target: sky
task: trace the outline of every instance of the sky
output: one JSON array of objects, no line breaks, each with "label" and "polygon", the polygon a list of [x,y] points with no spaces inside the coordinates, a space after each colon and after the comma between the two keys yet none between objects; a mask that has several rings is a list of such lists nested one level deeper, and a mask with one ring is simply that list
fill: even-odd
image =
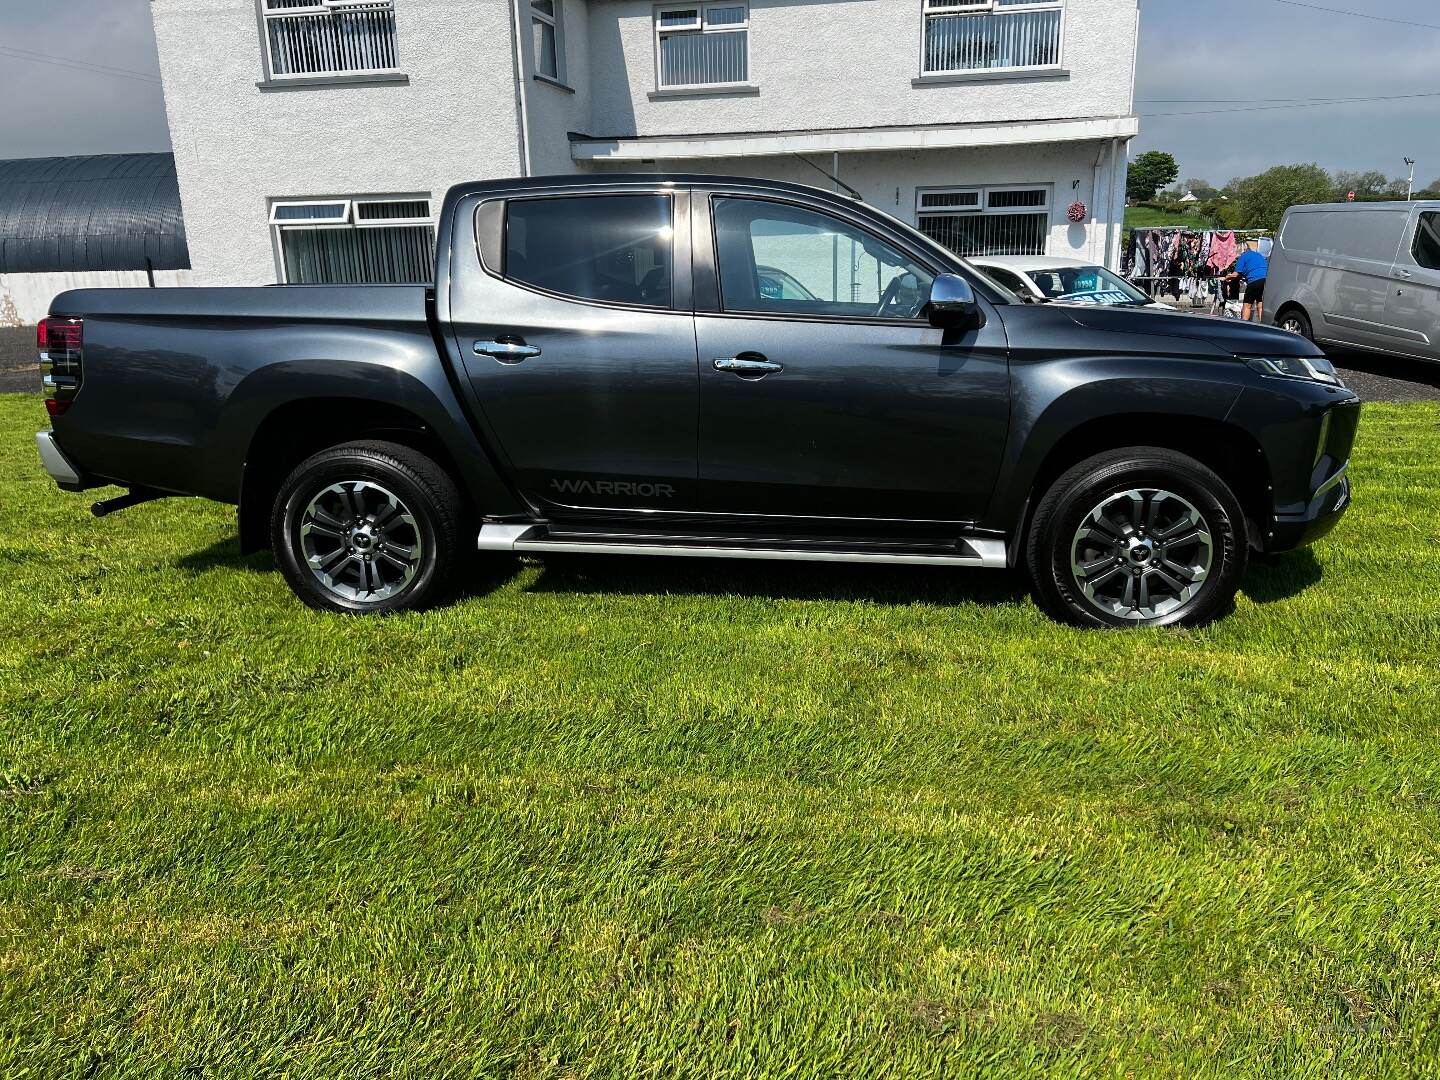
[{"label": "sky", "polygon": [[[1158,148],[1177,155],[1183,178],[1202,178],[1218,186],[1276,164],[1316,161],[1330,170],[1381,170],[1391,177],[1405,174],[1404,156],[1417,157],[1417,188],[1440,178],[1440,3],[1435,0],[1314,0],[1310,6],[1283,0],[1141,0],[1142,26],[1136,108],[1143,120],[1132,154]],[[0,158],[163,150],[169,143],[147,0],[0,0]],[[1437,96],[1296,108],[1296,100],[1409,95]],[[1436,29],[1318,11],[1320,6],[1433,25]],[[34,54],[67,57],[76,67],[45,61]]]}]

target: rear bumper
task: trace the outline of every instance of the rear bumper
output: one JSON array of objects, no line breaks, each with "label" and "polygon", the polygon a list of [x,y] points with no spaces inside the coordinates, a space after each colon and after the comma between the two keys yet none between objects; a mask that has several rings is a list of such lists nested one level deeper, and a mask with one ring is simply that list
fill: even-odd
[{"label": "rear bumper", "polygon": [[61,449],[55,439],[53,431],[41,431],[36,434],[37,447],[42,465],[60,488],[69,491],[81,491],[97,485],[77,469]]}]

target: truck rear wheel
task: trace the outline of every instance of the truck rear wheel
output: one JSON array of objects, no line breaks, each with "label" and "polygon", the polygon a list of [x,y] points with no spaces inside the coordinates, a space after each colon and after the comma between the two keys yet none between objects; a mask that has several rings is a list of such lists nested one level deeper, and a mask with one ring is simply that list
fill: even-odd
[{"label": "truck rear wheel", "polygon": [[1249,560],[1244,511],[1220,476],[1193,458],[1158,447],[1132,447],[1105,453],[1079,463],[1055,481],[1038,505],[1026,542],[1026,558],[1036,602],[1056,619],[1084,627],[1200,626],[1229,611]]},{"label": "truck rear wheel", "polygon": [[464,547],[461,495],[453,480],[432,459],[403,445],[379,441],[348,443],[319,452],[300,464],[283,483],[275,500],[271,522],[272,545],[283,574],[300,599],[316,609],[353,614],[384,614],[429,607],[445,598],[456,581]]}]

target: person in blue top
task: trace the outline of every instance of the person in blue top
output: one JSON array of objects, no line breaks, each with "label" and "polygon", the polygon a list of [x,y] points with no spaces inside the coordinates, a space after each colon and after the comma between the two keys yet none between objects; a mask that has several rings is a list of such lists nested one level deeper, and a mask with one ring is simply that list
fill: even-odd
[{"label": "person in blue top", "polygon": [[1251,321],[1253,315],[1255,321],[1263,322],[1263,299],[1266,281],[1268,277],[1268,259],[1260,253],[1258,240],[1252,239],[1247,242],[1247,249],[1238,259],[1229,278],[1241,278],[1245,283],[1242,317],[1245,321]]}]

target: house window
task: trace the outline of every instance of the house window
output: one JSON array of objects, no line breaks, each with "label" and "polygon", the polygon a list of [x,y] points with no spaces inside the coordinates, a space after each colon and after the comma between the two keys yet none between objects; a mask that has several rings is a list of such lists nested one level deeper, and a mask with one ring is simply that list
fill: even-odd
[{"label": "house window", "polygon": [[678,7],[664,7],[656,9],[655,22],[657,61],[657,86],[662,89],[745,84],[748,80],[748,4],[717,3]]},{"label": "house window", "polygon": [[917,226],[924,234],[962,256],[1001,255],[1043,255],[1046,251],[1050,225],[1050,188],[1046,186],[963,188],[921,190],[917,194]]},{"label": "house window", "polygon": [[362,197],[272,202],[270,220],[280,258],[282,281],[287,284],[429,284],[434,276],[435,230],[428,196],[393,198]]},{"label": "house window", "polygon": [[260,0],[269,77],[275,80],[304,77],[394,73],[397,69],[394,0]]},{"label": "house window", "polygon": [[922,0],[924,23],[922,74],[953,74],[978,71],[1003,71],[1055,67],[1060,65],[1064,0]]},{"label": "house window", "polygon": [[563,49],[560,24],[562,0],[531,0],[531,23],[534,65],[536,74],[557,81],[563,81]]}]

